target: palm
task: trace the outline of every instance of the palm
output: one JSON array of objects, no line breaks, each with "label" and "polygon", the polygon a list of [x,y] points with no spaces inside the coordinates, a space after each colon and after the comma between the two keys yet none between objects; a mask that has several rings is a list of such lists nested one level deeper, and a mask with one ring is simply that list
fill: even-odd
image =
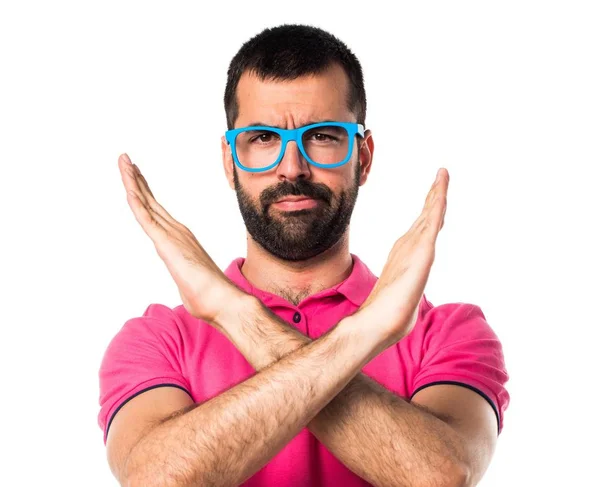
[{"label": "palm", "polygon": [[416,321],[418,306],[426,284],[435,255],[435,242],[444,222],[449,176],[445,169],[440,169],[438,177],[432,186],[426,200],[422,213],[405,235],[395,242],[377,284],[361,308],[376,313],[376,321],[382,324],[387,335],[395,342],[410,332]]},{"label": "palm", "polygon": [[144,177],[135,164],[131,164],[129,157],[125,154],[119,158],[119,167],[124,185],[127,191],[127,200],[138,222],[146,233],[152,240],[159,255],[164,262],[177,285],[184,307],[194,316],[212,323],[225,304],[230,294],[238,290],[226,277],[202,247],[191,231],[187,227],[176,220],[156,201]]}]

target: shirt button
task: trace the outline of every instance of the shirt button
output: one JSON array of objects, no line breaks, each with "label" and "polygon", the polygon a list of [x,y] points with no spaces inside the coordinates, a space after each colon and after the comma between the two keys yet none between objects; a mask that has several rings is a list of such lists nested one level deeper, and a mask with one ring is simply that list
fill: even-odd
[{"label": "shirt button", "polygon": [[294,324],[295,323],[299,323],[301,320],[301,314],[298,312],[296,312],[293,317]]}]

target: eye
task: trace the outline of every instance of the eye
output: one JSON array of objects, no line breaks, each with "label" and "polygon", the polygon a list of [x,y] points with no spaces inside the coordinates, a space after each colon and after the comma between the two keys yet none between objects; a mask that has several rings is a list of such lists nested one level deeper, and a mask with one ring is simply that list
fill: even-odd
[{"label": "eye", "polygon": [[325,126],[321,127],[315,128],[306,132],[304,136],[305,141],[310,141],[314,143],[337,143],[344,139],[345,135],[347,137],[345,129],[335,126]]},{"label": "eye", "polygon": [[272,142],[278,139],[278,135],[272,132],[262,132],[250,138],[250,143],[255,143],[264,144]]},{"label": "eye", "polygon": [[333,137],[327,134],[323,133],[315,133],[311,135],[316,139],[314,140],[321,141],[336,140],[335,137]]}]

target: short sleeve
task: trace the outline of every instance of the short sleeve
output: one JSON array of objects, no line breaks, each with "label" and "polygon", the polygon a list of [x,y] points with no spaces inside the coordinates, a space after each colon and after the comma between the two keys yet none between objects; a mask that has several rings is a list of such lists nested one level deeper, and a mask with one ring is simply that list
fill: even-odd
[{"label": "short sleeve", "polygon": [[498,433],[502,431],[504,414],[510,399],[505,385],[509,378],[505,365],[502,346],[497,336],[485,319],[483,312],[478,306],[462,303],[444,305],[433,308],[424,316],[423,348],[421,365],[414,378],[411,399],[420,390],[436,384],[454,384],[466,387],[481,395],[494,410],[498,424]]},{"label": "short sleeve", "polygon": [[171,309],[159,304],[151,304],[142,316],[128,320],[110,342],[104,354],[99,371],[99,382],[100,390],[99,399],[100,409],[97,420],[100,427],[103,431],[105,444],[112,419],[121,407],[134,397],[150,389],[165,386],[178,387],[191,395],[189,384],[182,372],[181,355],[181,340],[177,321]]}]

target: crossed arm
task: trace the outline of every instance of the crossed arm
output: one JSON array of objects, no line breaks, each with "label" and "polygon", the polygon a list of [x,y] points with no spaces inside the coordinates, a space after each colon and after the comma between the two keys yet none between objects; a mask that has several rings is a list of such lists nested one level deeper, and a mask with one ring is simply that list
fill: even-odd
[{"label": "crossed arm", "polygon": [[443,225],[448,180],[446,171],[440,170],[426,200],[423,212],[406,234],[395,243],[375,287],[359,311],[343,320],[314,342],[296,332],[270,312],[254,297],[231,298],[241,292],[230,283],[187,228],[176,221],[154,198],[140,170],[124,155],[118,162],[134,215],[152,240],[177,285],[187,311],[221,330],[258,371],[250,378],[200,405],[172,391],[159,402],[151,390],[133,399],[115,415],[107,440],[110,466],[127,486],[155,486],[238,485],[254,474],[306,426],[343,464],[374,485],[391,486],[474,486],[487,467],[495,444],[496,419],[486,401],[470,390],[454,386],[430,386],[414,396],[411,404],[359,373],[370,360],[408,334],[415,322],[409,315],[417,306],[431,267],[436,236]]},{"label": "crossed arm", "polygon": [[[410,404],[359,372],[362,367],[389,346],[367,333],[369,320],[377,319],[364,310],[346,318],[318,339],[313,341],[285,323],[253,297],[239,307],[232,308],[226,319],[227,336],[258,372],[253,377],[202,404],[191,404],[150,429],[130,452],[124,473],[129,485],[238,485],[258,471],[306,426],[346,467],[373,485],[390,486],[458,486],[475,485],[486,469],[493,451],[496,435],[496,419],[489,405],[479,396],[468,389],[454,386],[433,386],[418,393]],[[115,419],[110,433],[120,425]]]},{"label": "crossed arm", "polygon": [[[429,390],[422,390],[422,406],[418,393],[412,404],[392,392],[362,373],[358,373],[306,426],[333,455],[355,473],[373,485],[432,486],[475,485],[487,468],[497,436],[497,423],[494,413],[485,400],[474,392],[458,386],[434,386]],[[254,367],[260,371],[312,341],[257,302],[252,312],[239,315],[240,327],[225,327],[238,332],[229,339]],[[377,318],[356,314],[356,325],[365,330],[369,329],[369,319]],[[478,440],[469,436],[469,432],[487,425],[487,435],[479,434]],[[456,429],[452,426],[460,421],[467,422],[474,417],[478,424]],[[454,398],[459,407],[441,404],[436,398],[440,394],[446,402]]]}]

